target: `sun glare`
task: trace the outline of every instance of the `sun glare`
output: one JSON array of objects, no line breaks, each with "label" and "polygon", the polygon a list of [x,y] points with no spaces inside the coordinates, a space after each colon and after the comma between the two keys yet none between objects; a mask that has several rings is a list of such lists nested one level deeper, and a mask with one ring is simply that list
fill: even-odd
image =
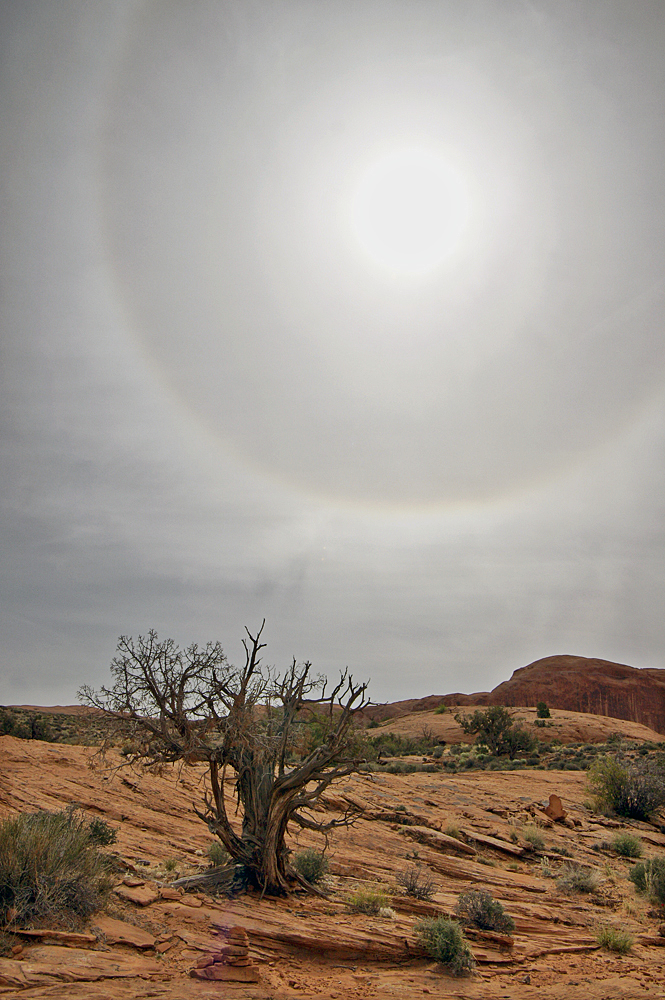
[{"label": "sun glare", "polygon": [[369,167],[360,179],[353,198],[352,211],[353,226],[360,244],[373,260],[390,269],[404,273],[421,274],[433,270],[454,251],[468,220],[469,202],[465,184],[457,172],[438,155],[423,149],[404,149],[384,156]]}]

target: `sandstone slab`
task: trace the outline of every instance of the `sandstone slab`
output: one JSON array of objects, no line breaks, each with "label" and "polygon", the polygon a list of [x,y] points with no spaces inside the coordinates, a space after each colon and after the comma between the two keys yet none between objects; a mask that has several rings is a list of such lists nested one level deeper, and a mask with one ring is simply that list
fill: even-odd
[{"label": "sandstone slab", "polygon": [[139,886],[132,886],[120,885],[115,888],[114,892],[122,899],[140,906],[148,906],[155,902],[160,898],[160,894],[158,890],[145,885]]},{"label": "sandstone slab", "polygon": [[147,931],[126,922],[104,915],[95,918],[95,924],[103,934],[108,944],[126,944],[141,950],[155,947],[156,941],[155,937]]}]

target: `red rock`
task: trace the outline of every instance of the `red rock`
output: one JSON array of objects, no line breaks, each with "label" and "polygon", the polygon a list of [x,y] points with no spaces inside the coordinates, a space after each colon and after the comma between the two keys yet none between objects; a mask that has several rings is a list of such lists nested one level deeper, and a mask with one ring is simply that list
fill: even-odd
[{"label": "red rock", "polygon": [[207,955],[199,958],[196,962],[196,968],[203,969],[201,968],[206,968],[212,965],[214,961],[213,956]]},{"label": "red rock", "polygon": [[243,967],[237,968],[227,965],[220,965],[216,964],[203,969],[197,968],[190,970],[190,977],[205,980],[236,982],[249,982],[256,983],[260,981],[260,975],[257,967]]},{"label": "red rock", "polygon": [[492,690],[486,703],[520,707],[535,707],[539,701],[544,701],[548,707],[611,717],[638,722],[660,733],[665,733],[665,669],[649,668],[640,669],[600,659],[565,655],[545,657],[515,671],[512,677]]},{"label": "red rock", "polygon": [[[96,935],[83,933],[46,929],[31,929],[29,930],[20,930],[16,931],[20,936],[24,936],[41,939],[47,939],[62,944],[77,946],[82,946],[96,944],[97,940]],[[24,946],[18,946],[20,951]]]},{"label": "red rock", "polygon": [[159,887],[159,894],[162,899],[170,900],[175,901],[181,901],[182,892],[172,888],[168,887]]},{"label": "red rock", "polygon": [[[158,890],[146,886],[132,887],[122,885],[116,887],[114,891],[120,898],[140,906],[147,906],[155,902],[160,898],[160,894]],[[199,907],[202,904],[198,903]]]},{"label": "red rock", "polygon": [[142,929],[126,922],[105,915],[101,915],[95,918],[95,924],[104,935],[108,944],[126,944],[140,949],[155,948],[156,940],[153,935]]},{"label": "red rock", "polygon": [[549,805],[542,811],[554,821],[561,821],[566,819],[567,814],[566,810],[563,809],[561,800],[559,796],[555,794],[551,794],[549,797]]},{"label": "red rock", "polygon": [[220,954],[226,957],[245,957],[248,953],[248,945],[226,945],[220,949]]}]

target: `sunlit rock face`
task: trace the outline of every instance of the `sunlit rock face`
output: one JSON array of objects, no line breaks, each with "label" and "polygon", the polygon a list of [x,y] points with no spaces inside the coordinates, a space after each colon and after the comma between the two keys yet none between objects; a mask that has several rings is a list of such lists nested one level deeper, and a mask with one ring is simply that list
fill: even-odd
[{"label": "sunlit rock face", "polygon": [[641,669],[600,659],[563,655],[557,655],[543,658],[515,671],[510,679],[497,686],[483,703],[533,707],[540,701],[545,701],[549,707],[606,716],[638,722],[665,734],[665,669]]}]

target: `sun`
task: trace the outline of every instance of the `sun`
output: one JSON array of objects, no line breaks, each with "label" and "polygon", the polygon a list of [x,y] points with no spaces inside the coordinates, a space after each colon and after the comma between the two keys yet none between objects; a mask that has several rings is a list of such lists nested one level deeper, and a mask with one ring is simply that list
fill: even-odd
[{"label": "sun", "polygon": [[421,148],[409,148],[392,152],[382,157],[367,168],[358,182],[352,201],[352,225],[359,243],[372,260],[392,271],[415,275],[427,273],[439,266],[456,248],[469,219],[469,198],[465,183],[456,170],[439,155]]}]

